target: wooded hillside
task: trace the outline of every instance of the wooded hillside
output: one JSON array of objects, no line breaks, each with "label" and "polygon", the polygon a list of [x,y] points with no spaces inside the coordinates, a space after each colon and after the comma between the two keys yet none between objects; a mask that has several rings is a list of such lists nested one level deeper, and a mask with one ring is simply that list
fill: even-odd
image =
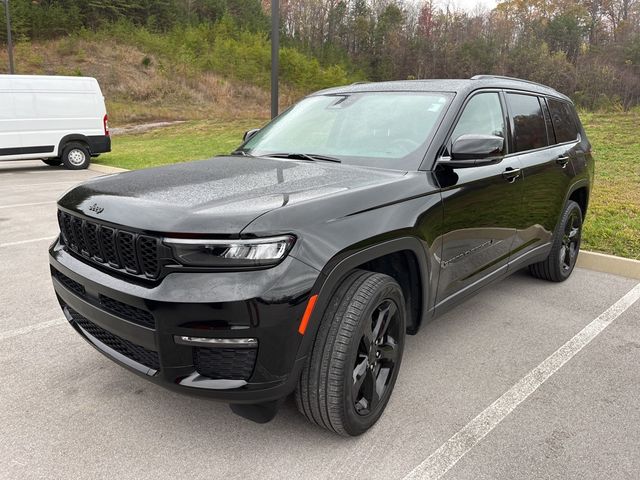
[{"label": "wooded hillside", "polygon": [[[461,11],[432,1],[400,0],[281,0],[283,47],[281,51],[283,83],[295,91],[302,92],[355,80],[373,80],[444,77],[467,77],[481,73],[512,75],[546,83],[569,95],[584,108],[628,108],[640,104],[640,0],[503,0],[491,11]],[[268,16],[269,1],[251,0],[10,0],[16,38],[21,42],[47,40],[70,36],[88,40],[97,36],[120,44],[129,43],[163,60],[166,69],[178,64],[190,68],[193,74],[210,73],[261,87],[267,87],[269,71]],[[5,39],[0,28],[0,42]]]}]

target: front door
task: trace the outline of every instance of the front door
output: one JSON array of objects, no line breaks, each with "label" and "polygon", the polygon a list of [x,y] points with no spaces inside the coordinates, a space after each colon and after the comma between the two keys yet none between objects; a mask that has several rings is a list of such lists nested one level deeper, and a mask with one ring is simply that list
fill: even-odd
[{"label": "front door", "polygon": [[496,91],[475,93],[466,103],[453,131],[447,147],[449,152],[452,143],[462,134],[479,134],[500,136],[506,139],[502,160],[494,164],[462,168],[453,168],[440,163],[436,168],[436,176],[442,189],[444,228],[441,238],[441,266],[437,296],[437,306],[465,296],[499,275],[506,270],[522,208],[522,179],[519,160],[516,155],[508,156],[507,118],[501,93]]}]

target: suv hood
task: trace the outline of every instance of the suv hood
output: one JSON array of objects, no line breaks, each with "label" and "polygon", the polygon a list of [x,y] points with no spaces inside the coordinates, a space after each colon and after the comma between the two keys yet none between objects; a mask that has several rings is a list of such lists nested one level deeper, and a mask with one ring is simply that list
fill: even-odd
[{"label": "suv hood", "polygon": [[57,202],[64,209],[103,221],[147,231],[167,233],[209,233],[225,235],[237,235],[256,218],[272,210],[351,190],[364,189],[396,181],[404,176],[405,172],[384,170],[340,164],[279,159],[230,156],[105,176],[91,180],[69,191]]}]

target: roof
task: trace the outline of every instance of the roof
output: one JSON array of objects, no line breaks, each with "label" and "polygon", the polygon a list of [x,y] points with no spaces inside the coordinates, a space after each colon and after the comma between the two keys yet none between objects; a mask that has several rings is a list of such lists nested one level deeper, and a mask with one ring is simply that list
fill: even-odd
[{"label": "roof", "polygon": [[381,92],[404,91],[429,92],[449,92],[466,94],[481,88],[499,88],[519,90],[557,97],[571,101],[568,97],[550,87],[530,81],[515,78],[485,75],[479,75],[469,79],[433,79],[393,81],[381,82],[359,83],[322,90],[312,95],[336,94],[362,92]]}]

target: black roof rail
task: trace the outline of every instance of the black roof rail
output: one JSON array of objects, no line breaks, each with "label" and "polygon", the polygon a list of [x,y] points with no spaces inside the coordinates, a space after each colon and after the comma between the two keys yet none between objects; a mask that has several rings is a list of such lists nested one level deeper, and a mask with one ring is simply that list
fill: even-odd
[{"label": "black roof rail", "polygon": [[365,84],[372,83],[368,81],[357,81],[355,82],[354,82],[350,85],[354,85]]},{"label": "black roof rail", "polygon": [[536,82],[519,78],[506,76],[496,75],[483,74],[481,75],[476,75],[472,77],[471,76],[471,80],[495,79],[509,80],[522,82],[539,86],[546,88],[553,89],[546,85]]}]

